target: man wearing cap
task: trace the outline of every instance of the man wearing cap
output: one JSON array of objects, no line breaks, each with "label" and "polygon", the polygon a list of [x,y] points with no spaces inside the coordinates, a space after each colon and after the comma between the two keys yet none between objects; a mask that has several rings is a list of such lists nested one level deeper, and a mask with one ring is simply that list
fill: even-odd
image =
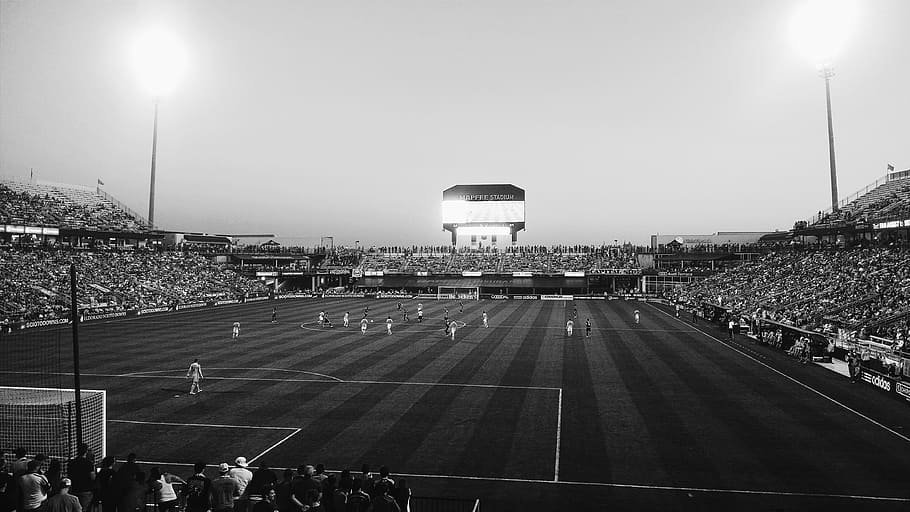
[{"label": "man wearing cap", "polygon": [[82,507],[78,498],[69,493],[72,483],[68,477],[61,480],[61,487],[58,493],[47,499],[46,503],[44,507],[45,512],[82,512]]},{"label": "man wearing cap", "polygon": [[234,512],[246,512],[247,505],[249,501],[248,485],[251,480],[253,475],[251,471],[247,469],[248,464],[245,457],[240,456],[235,459],[235,467],[230,469],[229,475],[237,481],[239,492],[239,496],[236,501],[234,507]]},{"label": "man wearing cap", "polygon": [[236,479],[229,475],[231,468],[227,463],[220,463],[218,470],[220,475],[211,482],[211,502],[212,512],[228,512],[233,510],[234,506],[234,499],[240,496],[239,485]]}]

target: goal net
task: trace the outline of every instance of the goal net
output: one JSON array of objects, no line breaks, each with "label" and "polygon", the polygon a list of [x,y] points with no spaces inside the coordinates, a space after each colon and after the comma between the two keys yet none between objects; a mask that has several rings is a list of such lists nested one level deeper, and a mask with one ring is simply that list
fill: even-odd
[{"label": "goal net", "polygon": [[[75,391],[71,389],[51,388],[9,387],[0,386],[0,447],[9,453],[22,446],[30,455],[42,453],[51,458],[66,460],[76,456],[78,447]],[[102,390],[80,390],[83,439],[98,460],[105,456],[106,442],[106,393]]]}]

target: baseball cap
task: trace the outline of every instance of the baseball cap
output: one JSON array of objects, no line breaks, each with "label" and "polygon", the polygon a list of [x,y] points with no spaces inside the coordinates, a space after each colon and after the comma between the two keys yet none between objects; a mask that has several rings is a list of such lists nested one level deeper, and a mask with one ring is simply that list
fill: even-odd
[{"label": "baseball cap", "polygon": [[219,473],[225,473],[229,472],[230,468],[230,466],[226,463],[221,463],[218,468],[219,469]]},{"label": "baseball cap", "polygon": [[70,479],[68,478],[63,478],[61,481],[61,487],[71,487],[72,483]]},{"label": "baseball cap", "polygon": [[248,465],[246,458],[242,456],[235,458],[235,464],[238,466],[246,468]]}]

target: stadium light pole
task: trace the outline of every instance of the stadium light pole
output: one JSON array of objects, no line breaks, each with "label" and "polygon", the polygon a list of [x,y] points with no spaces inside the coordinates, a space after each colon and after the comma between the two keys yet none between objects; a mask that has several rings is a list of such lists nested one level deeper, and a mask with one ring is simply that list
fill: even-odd
[{"label": "stadium light pole", "polygon": [[832,211],[838,211],[838,199],[832,111],[831,105],[830,80],[834,75],[832,60],[844,44],[852,29],[856,16],[855,4],[853,0],[808,0],[795,11],[790,27],[793,41],[799,52],[817,66],[819,76],[825,80],[829,159]]},{"label": "stadium light pole", "polygon": [[148,219],[149,227],[154,228],[158,124],[159,103],[162,96],[172,91],[185,70],[187,60],[182,44],[172,33],[159,29],[152,29],[145,32],[138,37],[133,48],[133,62],[140,80],[154,98],[154,111],[153,134],[150,177],[149,208]]}]

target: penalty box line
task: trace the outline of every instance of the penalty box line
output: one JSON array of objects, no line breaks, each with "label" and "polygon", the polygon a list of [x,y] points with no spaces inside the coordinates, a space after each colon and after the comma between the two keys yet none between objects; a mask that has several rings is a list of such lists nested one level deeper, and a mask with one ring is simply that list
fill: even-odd
[{"label": "penalty box line", "polygon": [[[612,488],[678,492],[698,492],[712,494],[727,494],[805,498],[834,499],[892,502],[910,503],[910,498],[904,497],[851,494],[803,492],[748,489],[733,489],[660,485],[606,482],[595,482],[535,479],[458,475],[438,475],[407,473],[394,473],[393,475],[412,478],[442,479],[530,484],[542,484],[572,486]],[[181,466],[192,467],[193,463],[153,461],[147,461],[143,460],[136,463],[165,466]],[[339,469],[327,469],[328,472],[340,473]],[[217,467],[215,464],[206,467]],[[118,459],[118,463],[126,461]]]},{"label": "penalty box line", "polygon": [[186,427],[220,428],[237,429],[270,430],[289,430],[293,431],[248,461],[250,464],[282,444],[286,441],[300,432],[302,428],[291,427],[269,426],[240,425],[222,424],[188,423],[128,420],[108,420],[108,422],[117,423],[149,425],[179,426]]}]

